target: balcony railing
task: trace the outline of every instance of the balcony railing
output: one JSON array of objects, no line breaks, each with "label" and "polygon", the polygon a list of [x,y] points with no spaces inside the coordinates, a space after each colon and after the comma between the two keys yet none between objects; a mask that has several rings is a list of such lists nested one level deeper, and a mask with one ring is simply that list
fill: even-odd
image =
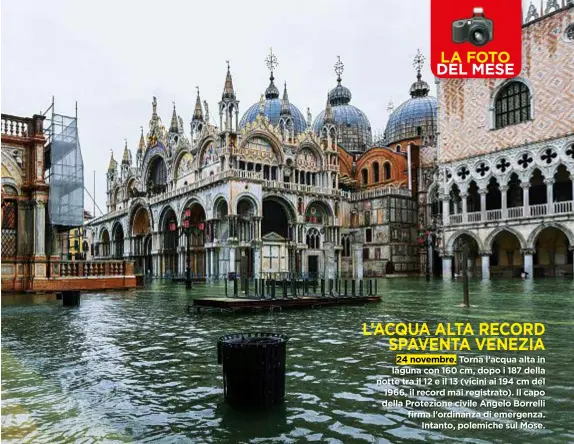
[{"label": "balcony railing", "polygon": [[29,137],[29,128],[32,123],[32,119],[2,114],[1,119],[1,134],[6,136],[19,137]]},{"label": "balcony railing", "polygon": [[92,277],[115,276],[122,276],[126,274],[128,261],[109,261],[60,261],[60,277]]},{"label": "balcony railing", "polygon": [[294,183],[270,180],[263,180],[263,187],[269,189],[289,191],[310,193],[327,195],[332,196],[347,197],[351,194],[345,191],[332,188]]},{"label": "balcony railing", "polygon": [[548,206],[547,204],[541,204],[537,205],[533,205],[529,207],[530,216],[543,216],[547,214]]},{"label": "balcony railing", "polygon": [[[505,218],[501,209],[490,210],[486,211],[486,222],[495,221],[525,218],[526,217],[544,217],[549,215],[549,208],[553,210],[552,215],[558,215],[574,213],[574,201],[565,201],[561,202],[554,202],[550,205],[544,204],[531,205],[525,209],[525,207],[511,207],[506,210],[507,214]],[[466,223],[476,223],[482,221],[482,212],[472,212],[466,214],[466,219],[464,222],[462,213],[449,215],[449,224],[454,225]]]}]

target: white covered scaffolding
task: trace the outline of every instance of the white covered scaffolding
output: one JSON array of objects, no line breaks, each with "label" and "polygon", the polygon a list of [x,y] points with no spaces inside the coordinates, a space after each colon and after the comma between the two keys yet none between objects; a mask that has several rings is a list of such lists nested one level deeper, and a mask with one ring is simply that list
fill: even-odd
[{"label": "white covered scaffolding", "polygon": [[45,130],[46,139],[45,156],[46,177],[49,184],[49,201],[48,208],[50,224],[60,229],[67,229],[83,225],[84,219],[84,171],[82,155],[78,136],[77,115],[77,104],[76,108],[76,115],[72,117],[55,113],[53,98],[52,103],[45,114],[47,126]]}]

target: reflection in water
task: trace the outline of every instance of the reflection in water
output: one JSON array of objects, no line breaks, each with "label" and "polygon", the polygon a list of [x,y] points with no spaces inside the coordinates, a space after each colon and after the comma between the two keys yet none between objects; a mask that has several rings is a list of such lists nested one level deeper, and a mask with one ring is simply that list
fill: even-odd
[{"label": "reflection in water", "polygon": [[[113,441],[164,440],[171,442],[248,442],[273,438],[279,442],[319,441],[344,442],[392,442],[446,440],[453,442],[572,442],[574,431],[568,412],[574,400],[571,376],[574,324],[574,286],[571,280],[471,282],[471,310],[458,307],[463,297],[460,282],[391,279],[378,281],[383,303],[369,306],[240,315],[187,315],[186,308],[190,297],[182,286],[156,284],[142,291],[84,295],[79,308],[64,308],[52,298],[3,299],[2,322],[2,422],[3,442]],[[390,376],[395,354],[388,351],[388,338],[362,336],[362,322],[418,322],[545,321],[546,389],[545,430],[537,432],[511,431],[484,431],[434,432],[421,429],[421,420],[409,418],[407,408],[382,408],[383,388],[375,380]],[[233,410],[223,403],[221,367],[217,365],[216,340],[225,333],[262,329],[289,335],[287,362],[287,395],[285,405],[261,416]],[[211,294],[215,288],[198,285],[193,288],[193,296]]]}]

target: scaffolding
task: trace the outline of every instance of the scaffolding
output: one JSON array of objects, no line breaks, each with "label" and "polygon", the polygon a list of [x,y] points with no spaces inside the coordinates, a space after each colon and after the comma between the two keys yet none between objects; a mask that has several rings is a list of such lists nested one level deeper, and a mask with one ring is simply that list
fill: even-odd
[{"label": "scaffolding", "polygon": [[84,171],[82,155],[78,136],[77,117],[77,103],[75,117],[55,113],[54,101],[52,97],[52,104],[44,114],[47,118],[45,130],[46,139],[45,154],[46,179],[49,184],[49,198],[48,209],[50,224],[54,226],[59,230],[65,230],[83,225],[84,221]]}]

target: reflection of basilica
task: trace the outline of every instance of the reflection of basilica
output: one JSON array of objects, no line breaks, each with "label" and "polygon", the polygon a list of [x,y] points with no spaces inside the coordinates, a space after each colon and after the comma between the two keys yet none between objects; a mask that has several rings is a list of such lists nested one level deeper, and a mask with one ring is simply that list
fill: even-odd
[{"label": "reflection of basilica", "polygon": [[185,271],[186,237],[177,235],[186,209],[190,208],[196,234],[191,236],[191,272],[198,276],[214,276],[242,270],[254,275],[267,272],[299,272],[320,275],[381,275],[385,272],[412,273],[420,271],[419,248],[417,241],[417,190],[422,179],[421,162],[432,164],[437,100],[427,95],[430,87],[419,76],[411,89],[411,98],[392,114],[391,139],[373,142],[370,123],[364,113],[351,104],[351,91],[342,84],[343,64],[336,63],[337,84],[329,93],[325,109],[313,121],[308,110],[307,119],[289,99],[286,84],[282,96],[274,82],[275,55],[271,54],[267,61],[271,72],[270,83],[259,101],[248,108],[241,118],[229,66],[219,107],[219,126],[212,125],[206,102],[202,103],[198,92],[189,135],[185,133],[182,120],[174,109],[169,129],[165,128],[157,112],[157,99],[153,99],[152,114],[147,135],[142,131],[134,163],[127,145],[120,166],[112,155],[108,171],[108,214],[89,222],[95,233],[97,257],[133,257],[140,271],[148,270],[154,275],[181,274]]}]

